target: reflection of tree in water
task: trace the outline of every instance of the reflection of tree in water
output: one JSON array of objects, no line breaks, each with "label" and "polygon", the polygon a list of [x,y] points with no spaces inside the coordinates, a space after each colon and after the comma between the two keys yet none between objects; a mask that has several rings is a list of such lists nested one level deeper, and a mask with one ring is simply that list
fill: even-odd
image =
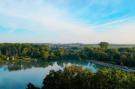
[{"label": "reflection of tree in water", "polygon": [[7,70],[12,71],[22,70],[29,69],[33,67],[40,67],[44,68],[49,66],[53,66],[55,62],[61,67],[63,68],[65,65],[70,64],[81,65],[90,67],[91,66],[96,69],[97,67],[98,66],[94,64],[87,60],[83,61],[85,60],[72,60],[74,59],[70,60],[66,60],[62,59],[64,60],[50,60],[44,61],[42,60],[38,61],[24,62],[11,63],[7,63],[6,66],[7,66]]},{"label": "reflection of tree in water", "polygon": [[33,67],[44,67],[42,68],[49,66],[49,65],[53,65],[53,62],[49,61],[45,62],[39,61],[37,62],[30,62],[26,63],[26,62],[17,63],[11,64],[10,62],[7,66],[7,69],[10,71],[22,70],[29,69]]}]

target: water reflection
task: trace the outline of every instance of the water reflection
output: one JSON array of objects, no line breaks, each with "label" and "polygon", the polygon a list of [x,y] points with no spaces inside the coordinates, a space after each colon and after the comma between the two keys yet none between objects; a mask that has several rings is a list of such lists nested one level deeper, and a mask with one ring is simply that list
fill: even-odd
[{"label": "water reflection", "polygon": [[77,65],[81,65],[86,68],[90,69],[94,72],[98,71],[96,70],[101,66],[97,65],[96,65],[86,60],[87,61],[82,60],[84,61],[78,60],[79,61],[75,60],[60,60],[58,61],[50,61],[42,62],[44,61],[35,62],[23,63],[23,62],[11,64],[12,63],[8,63],[5,65],[1,65],[0,68],[0,89],[25,89],[27,84],[30,82],[39,87],[42,86],[42,81],[49,72],[50,70],[54,70],[56,71],[61,69],[61,70],[67,65],[75,64]]}]

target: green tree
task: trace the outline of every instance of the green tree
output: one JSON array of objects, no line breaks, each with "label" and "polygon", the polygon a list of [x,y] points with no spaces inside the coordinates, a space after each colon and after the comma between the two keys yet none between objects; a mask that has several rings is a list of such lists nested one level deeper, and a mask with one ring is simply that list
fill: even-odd
[{"label": "green tree", "polygon": [[59,50],[59,54],[61,57],[64,56],[65,52],[65,49],[64,48],[60,48]]},{"label": "green tree", "polygon": [[108,42],[100,42],[99,45],[101,48],[108,48],[109,44]]},{"label": "green tree", "polygon": [[49,57],[49,51],[42,50],[41,53],[41,58],[46,59],[50,58]]},{"label": "green tree", "polygon": [[[99,70],[95,73],[93,73],[89,70],[85,69],[80,66],[73,65],[71,66],[65,67],[63,71],[62,70],[56,71],[50,71],[49,75],[47,75],[45,79],[43,81],[43,85],[41,89],[135,89],[135,74],[133,73],[127,73],[120,70],[113,69],[107,68],[101,69]],[[36,89],[35,86],[31,84],[32,87],[34,87],[34,88],[27,88],[30,89]]]}]

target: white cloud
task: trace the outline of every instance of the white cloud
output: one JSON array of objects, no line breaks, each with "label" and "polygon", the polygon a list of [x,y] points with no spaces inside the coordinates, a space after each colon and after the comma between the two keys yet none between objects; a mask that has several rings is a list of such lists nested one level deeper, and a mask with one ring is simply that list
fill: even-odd
[{"label": "white cloud", "polygon": [[[93,28],[93,26],[84,26],[86,25],[81,22],[78,22],[68,19],[67,14],[69,14],[65,11],[62,11],[55,7],[50,4],[44,5],[38,7],[36,8],[40,8],[34,11],[35,3],[34,2],[34,6],[32,2],[30,10],[26,8],[30,7],[26,5],[29,3],[27,2],[25,2],[25,6],[27,7],[24,8],[22,7],[24,7],[24,5],[20,5],[19,8],[16,8],[12,4],[7,7],[8,8],[3,8],[0,12],[2,15],[3,16],[0,22],[2,22],[0,23],[6,27],[9,27],[13,29],[18,29],[18,28],[37,31],[42,31],[44,33],[48,30],[53,30],[55,32],[60,34],[59,39],[57,40],[64,41],[66,40],[70,42],[70,40],[73,41],[79,41],[80,39],[92,30],[89,30]],[[54,35],[56,33],[48,33],[48,34],[52,35],[50,34]],[[20,8],[23,8],[22,10]],[[18,2],[17,4],[19,4]]]},{"label": "white cloud", "polygon": [[[70,43],[78,42],[89,43],[96,43],[102,41],[107,41],[113,43],[135,43],[135,38],[134,34],[135,32],[135,23],[129,24],[119,24],[122,23],[123,21],[122,19],[120,22],[116,21],[99,26],[88,24],[82,21],[76,21],[71,18],[70,19],[70,14],[72,14],[67,11],[67,9],[61,9],[53,4],[49,2],[45,2],[44,0],[19,0],[21,1],[17,0],[12,1],[8,0],[2,1],[4,0],[0,0],[0,25],[11,29],[10,33],[8,33],[8,37],[4,35],[7,35],[5,34],[1,34],[0,39],[1,42],[5,40],[5,41],[26,42],[55,42],[59,43],[60,42],[65,43],[63,42]],[[16,33],[15,32],[17,28],[17,30],[22,29],[29,30],[33,31],[33,34],[30,34],[30,36],[27,35],[23,37],[18,37]],[[102,32],[96,30],[99,30],[104,28],[106,31]],[[59,0],[59,3],[66,3],[62,1],[64,0]],[[112,30],[106,30],[106,29],[110,29]],[[81,9],[83,10],[85,7]],[[38,32],[37,33],[37,34],[34,33]]]}]

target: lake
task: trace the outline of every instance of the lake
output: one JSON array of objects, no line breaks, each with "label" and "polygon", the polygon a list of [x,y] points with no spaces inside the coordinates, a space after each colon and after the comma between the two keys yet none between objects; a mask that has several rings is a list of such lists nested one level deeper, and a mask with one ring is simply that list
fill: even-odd
[{"label": "lake", "polygon": [[62,60],[60,61],[54,61],[38,62],[24,63],[22,62],[14,64],[8,63],[4,65],[1,65],[0,68],[0,89],[26,89],[27,84],[30,83],[31,83],[39,87],[43,86],[42,85],[42,82],[46,75],[48,75],[50,70],[55,70],[55,71],[59,70],[63,70],[63,68],[67,65],[69,65],[74,64],[84,66],[82,67],[87,68],[93,71],[94,72],[95,72],[100,68],[102,67],[91,62],[86,60],[85,61],[79,60]]}]

